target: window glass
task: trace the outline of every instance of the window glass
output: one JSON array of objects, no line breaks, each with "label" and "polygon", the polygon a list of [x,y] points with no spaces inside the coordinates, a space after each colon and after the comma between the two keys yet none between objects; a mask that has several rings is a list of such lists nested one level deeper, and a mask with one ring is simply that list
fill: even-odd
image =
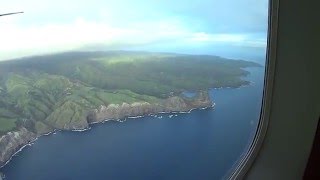
[{"label": "window glass", "polygon": [[259,1],[251,0],[196,0],[192,1],[178,0],[174,1],[126,0],[93,0],[89,1],[35,0],[23,1],[11,0],[1,3],[0,15],[21,10],[25,13],[0,16],[0,176],[8,180],[107,179],[218,179],[227,178],[245,154],[253,139],[259,120],[262,97],[266,49],[268,0]]}]

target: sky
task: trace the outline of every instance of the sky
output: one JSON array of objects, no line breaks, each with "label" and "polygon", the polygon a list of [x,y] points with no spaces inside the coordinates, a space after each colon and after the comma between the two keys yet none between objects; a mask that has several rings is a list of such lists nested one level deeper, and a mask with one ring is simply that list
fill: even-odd
[{"label": "sky", "polygon": [[237,47],[244,48],[265,49],[266,45],[268,1],[264,0],[140,0],[92,0],[88,1],[72,0],[30,0],[26,1],[16,0],[10,0],[0,2],[0,13],[5,13],[19,11],[24,11],[24,14],[0,17],[0,60],[3,60],[25,56],[73,50],[140,50],[155,51],[190,52],[211,54],[216,49]]}]

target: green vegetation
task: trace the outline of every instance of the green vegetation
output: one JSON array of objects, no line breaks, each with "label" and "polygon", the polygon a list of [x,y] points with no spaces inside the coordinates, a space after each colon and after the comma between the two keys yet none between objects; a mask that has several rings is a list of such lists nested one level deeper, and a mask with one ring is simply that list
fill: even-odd
[{"label": "green vegetation", "polygon": [[240,77],[249,73],[241,68],[260,65],[254,63],[240,60],[229,60],[214,56],[186,55],[163,53],[129,52],[117,51],[111,52],[72,52],[52,55],[31,57],[15,60],[0,63],[0,135],[23,126],[36,133],[45,133],[54,128],[62,129],[69,124],[74,124],[85,120],[89,111],[102,105],[141,102],[147,102],[154,103],[173,94],[179,94],[185,90],[201,90],[213,87],[238,87],[249,83]]},{"label": "green vegetation", "polygon": [[4,118],[0,118],[0,122],[1,126],[0,127],[0,131],[5,131],[3,132],[13,130],[16,126],[15,122],[16,120],[17,119]]}]

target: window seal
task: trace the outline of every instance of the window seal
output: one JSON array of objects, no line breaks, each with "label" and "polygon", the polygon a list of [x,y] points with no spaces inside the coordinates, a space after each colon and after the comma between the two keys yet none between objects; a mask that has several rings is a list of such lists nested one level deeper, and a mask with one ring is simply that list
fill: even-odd
[{"label": "window seal", "polygon": [[274,81],[274,77],[276,65],[277,49],[277,45],[278,41],[277,40],[278,24],[279,4],[279,0],[269,0],[268,21],[268,31],[266,57],[264,84],[262,103],[260,117],[256,133],[254,139],[243,158],[240,161],[237,166],[229,176],[227,179],[232,180],[244,179],[246,175],[252,166],[260,151],[263,145],[268,128],[270,117],[271,111],[270,113],[272,97]]}]

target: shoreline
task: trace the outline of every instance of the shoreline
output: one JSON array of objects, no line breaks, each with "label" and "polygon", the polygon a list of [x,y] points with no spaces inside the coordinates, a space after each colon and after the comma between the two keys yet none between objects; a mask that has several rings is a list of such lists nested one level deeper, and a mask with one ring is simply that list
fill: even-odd
[{"label": "shoreline", "polygon": [[217,105],[213,102],[214,103],[210,106],[205,107],[193,108],[188,111],[181,111],[165,112],[161,112],[144,115],[134,116],[130,116],[120,119],[106,119],[102,121],[98,122],[93,122],[89,123],[89,128],[81,129],[63,130],[55,129],[47,133],[37,136],[37,137],[21,147],[12,155],[10,157],[4,164],[0,166],[0,170],[4,167],[9,163],[11,162],[12,158],[21,152],[22,152],[22,150],[28,146],[30,146],[31,147],[37,140],[43,136],[48,136],[56,134],[56,132],[64,131],[69,132],[83,132],[91,130],[92,128],[90,125],[99,124],[104,124],[104,123],[109,121],[113,121],[121,123],[127,121],[127,119],[137,119],[150,116],[151,117],[156,117],[157,114],[186,114],[190,113],[195,110],[205,110],[210,108],[215,109],[213,108]]},{"label": "shoreline", "polygon": [[[62,131],[77,132],[83,132],[88,131],[92,129],[92,125],[99,124],[103,124],[109,121],[115,121],[121,123],[125,122],[128,119],[137,119],[150,116],[150,117],[154,117],[158,118],[157,115],[159,114],[174,114],[175,117],[178,114],[186,114],[190,113],[195,110],[205,110],[211,108],[215,109],[216,103],[212,101],[211,100],[212,104],[210,106],[193,108],[187,111],[175,111],[169,112],[163,111],[155,113],[145,114],[147,115],[130,116],[119,119],[106,119],[102,121],[92,122],[88,123],[88,128],[80,129],[75,129],[65,130],[55,129],[47,133],[39,135],[33,140],[19,148],[14,154],[10,156],[10,157],[4,164],[0,166],[0,171],[1,173],[1,169],[11,162],[12,158],[22,151],[22,150],[28,146],[32,146],[35,141],[36,141],[43,136],[47,136],[54,135],[58,132]],[[207,89],[208,92],[212,90],[231,89],[234,87],[220,87],[218,88],[211,88]],[[249,84],[238,86],[240,87],[233,88],[235,89],[242,88],[248,86],[250,86],[253,82],[250,81]],[[169,119],[170,118],[174,116],[171,116],[169,115]]]}]

